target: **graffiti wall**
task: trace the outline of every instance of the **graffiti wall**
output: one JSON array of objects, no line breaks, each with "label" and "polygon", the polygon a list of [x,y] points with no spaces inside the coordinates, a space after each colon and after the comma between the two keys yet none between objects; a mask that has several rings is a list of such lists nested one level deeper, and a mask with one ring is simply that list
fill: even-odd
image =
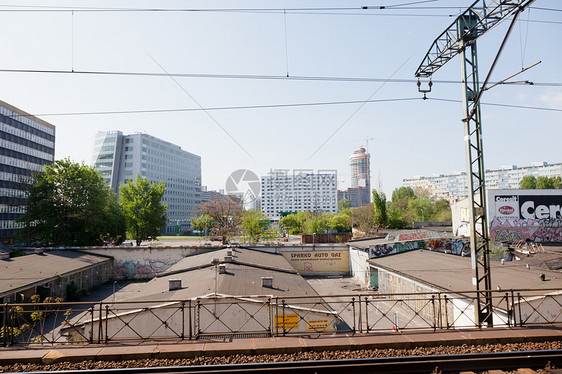
[{"label": "graffiti wall", "polygon": [[140,279],[153,278],[157,274],[164,271],[185,257],[198,253],[206,252],[218,248],[184,247],[98,247],[94,248],[81,249],[81,251],[107,256],[113,257],[114,261],[114,276],[116,280],[127,279]]},{"label": "graffiti wall", "polygon": [[562,242],[562,190],[490,190],[488,194],[488,205],[490,228],[490,239],[497,241],[506,241],[511,242],[519,240],[537,242]]},{"label": "graffiti wall", "polygon": [[371,246],[368,248],[369,258],[376,258],[419,249],[424,249],[451,254],[460,255],[466,255],[470,253],[470,245],[468,240],[452,239],[445,238],[443,239],[436,239],[418,240],[412,241],[391,243]]}]

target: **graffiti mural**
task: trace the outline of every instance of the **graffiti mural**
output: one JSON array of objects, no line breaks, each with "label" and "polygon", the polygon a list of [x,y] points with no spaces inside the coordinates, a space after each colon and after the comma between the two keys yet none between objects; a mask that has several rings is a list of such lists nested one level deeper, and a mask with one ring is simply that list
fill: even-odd
[{"label": "graffiti mural", "polygon": [[468,240],[454,239],[431,239],[426,241],[426,249],[445,253],[459,255],[465,255],[470,254],[470,245]]},{"label": "graffiti mural", "polygon": [[562,219],[533,219],[517,220],[513,221],[494,218],[490,225],[490,239],[497,241],[506,241],[510,242],[519,240],[535,242],[558,242],[562,241]]},{"label": "graffiti mural", "polygon": [[425,244],[423,240],[417,240],[419,241],[414,241],[391,243],[387,244],[375,245],[369,247],[368,250],[369,254],[369,258],[374,258],[383,257],[388,255],[400,253],[418,249],[422,249],[425,248]]},{"label": "graffiti mural", "polygon": [[489,216],[492,217],[490,224],[490,238],[495,241],[505,241],[509,242],[518,241],[543,242],[562,242],[562,190],[488,190]]},{"label": "graffiti mural", "polygon": [[445,253],[457,255],[470,255],[470,245],[468,240],[454,239],[448,239],[435,239],[419,240],[403,242],[390,243],[370,246],[368,249],[369,258],[377,258],[399,253],[420,249],[425,249]]}]

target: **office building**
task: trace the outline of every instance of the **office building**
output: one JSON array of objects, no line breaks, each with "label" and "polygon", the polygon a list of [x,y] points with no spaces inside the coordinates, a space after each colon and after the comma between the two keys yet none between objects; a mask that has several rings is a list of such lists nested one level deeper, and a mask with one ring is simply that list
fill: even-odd
[{"label": "office building", "polygon": [[[538,163],[534,163],[530,166],[518,167],[515,165],[504,166],[500,169],[494,170],[485,170],[485,183],[487,189],[518,189],[520,181],[526,176],[562,177],[562,163],[550,164],[543,162]],[[451,174],[427,177],[418,177],[410,179],[404,179],[402,183],[415,189],[424,189],[428,191],[433,198],[441,198],[450,200],[461,199],[468,197],[468,182],[466,172],[456,172]]]},{"label": "office building", "polygon": [[268,176],[261,177],[261,210],[263,214],[269,217],[273,220],[278,220],[284,215],[300,211],[307,211],[319,213],[337,213],[337,172],[334,170],[319,170],[315,172],[311,170],[304,170],[297,169],[293,170],[272,170]]},{"label": "office building", "polygon": [[197,215],[196,211],[201,201],[201,157],[183,150],[178,146],[146,134],[141,133],[126,135],[119,131],[100,132],[96,135],[92,162],[95,168],[114,191],[118,194],[119,185],[124,183],[128,180],[134,180],[137,175],[156,183],[161,182],[165,183],[166,189],[162,202],[168,205],[166,227],[162,230],[162,234],[174,234],[187,231],[190,227],[190,219]]},{"label": "office building", "polygon": [[32,174],[43,170],[44,165],[52,164],[54,160],[55,140],[55,127],[48,123],[4,102],[0,101],[0,233],[0,239],[5,243],[12,242],[17,231],[24,226],[16,221],[25,213],[27,200],[27,189],[32,180]]},{"label": "office building", "polygon": [[349,200],[351,207],[359,207],[370,203],[371,190],[370,183],[370,154],[366,152],[365,148],[362,147],[355,151],[350,157],[351,179],[351,187],[346,190],[338,191],[338,200],[346,199]]}]

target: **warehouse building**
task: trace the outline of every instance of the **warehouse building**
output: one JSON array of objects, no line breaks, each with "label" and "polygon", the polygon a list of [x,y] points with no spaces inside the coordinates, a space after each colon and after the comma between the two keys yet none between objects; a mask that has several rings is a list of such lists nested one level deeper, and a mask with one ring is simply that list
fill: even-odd
[{"label": "warehouse building", "polygon": [[272,336],[275,331],[294,332],[323,332],[349,328],[339,317],[318,295],[314,289],[295,271],[282,255],[243,248],[227,248],[187,257],[150,281],[127,291],[126,304],[108,303],[110,311],[108,317],[92,318],[80,316],[76,319],[79,323],[73,323],[61,332],[70,340],[79,341],[85,338],[93,341],[141,337],[163,338],[196,337],[228,335],[235,336]]},{"label": "warehouse building", "polygon": [[113,260],[109,257],[100,256],[70,251],[46,251],[38,250],[37,254],[28,255],[0,260],[0,303],[17,303],[30,302],[32,295],[39,295],[43,299],[47,297],[58,297],[67,298],[67,287],[72,284],[72,288],[79,292],[91,290],[111,280],[113,275]]}]

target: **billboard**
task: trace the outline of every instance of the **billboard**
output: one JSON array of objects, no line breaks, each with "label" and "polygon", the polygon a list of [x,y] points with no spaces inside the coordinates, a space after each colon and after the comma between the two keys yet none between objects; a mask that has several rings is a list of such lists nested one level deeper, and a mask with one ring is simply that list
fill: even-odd
[{"label": "billboard", "polygon": [[490,239],[498,241],[515,241],[520,240],[538,242],[562,242],[562,190],[488,190],[488,207],[490,231]]},{"label": "billboard", "polygon": [[292,251],[280,252],[283,256],[291,265],[297,271],[302,274],[322,274],[345,273],[349,273],[349,250],[313,250],[311,251]]}]

